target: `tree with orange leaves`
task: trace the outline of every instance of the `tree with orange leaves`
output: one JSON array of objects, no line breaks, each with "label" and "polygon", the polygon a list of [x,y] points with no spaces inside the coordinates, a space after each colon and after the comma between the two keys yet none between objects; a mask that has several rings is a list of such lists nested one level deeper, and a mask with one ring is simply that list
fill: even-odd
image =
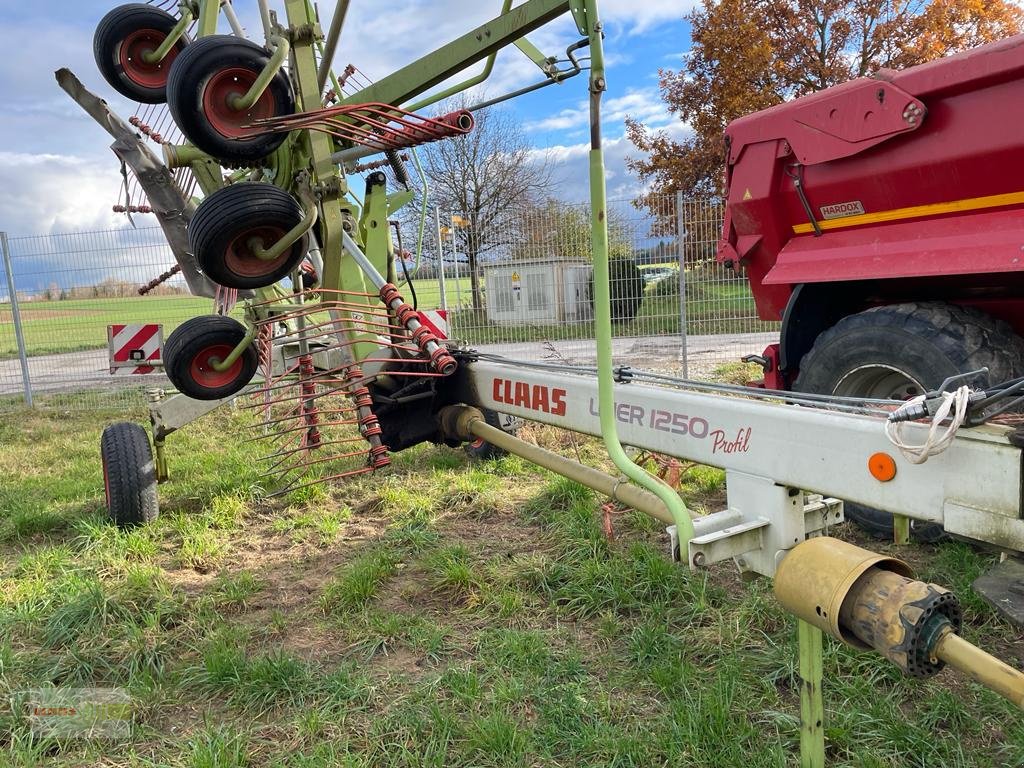
[{"label": "tree with orange leaves", "polygon": [[928,7],[914,20],[910,42],[905,46],[909,61],[916,62],[932,60],[959,51],[965,50],[1019,33],[1024,27],[1024,12],[1019,5],[998,0],[932,0]]},{"label": "tree with orange leaves", "polygon": [[669,110],[693,128],[693,135],[678,141],[665,132],[650,133],[642,124],[627,120],[627,135],[634,145],[648,156],[644,159],[628,161],[630,168],[644,179],[653,181],[658,193],[682,191],[689,196],[712,196],[720,190],[724,152],[720,138],[723,123],[751,111],[768,107],[781,101],[780,86],[774,65],[776,60],[774,43],[758,16],[764,0],[721,0],[691,14],[693,48],[683,69],[678,71],[660,70],[660,86]]},{"label": "tree with orange leaves", "polygon": [[692,26],[692,47],[681,70],[659,70],[661,93],[670,110],[690,130],[679,140],[668,131],[653,132],[638,122],[627,120],[627,136],[644,156],[627,162],[652,191],[639,202],[643,204],[662,194],[680,192],[691,197],[719,196],[721,192],[724,151],[722,134],[731,120],[795,97],[873,73],[882,67],[905,68],[1020,32],[1024,26],[1024,12],[1011,0],[716,0],[703,0],[703,6],[687,17]]}]

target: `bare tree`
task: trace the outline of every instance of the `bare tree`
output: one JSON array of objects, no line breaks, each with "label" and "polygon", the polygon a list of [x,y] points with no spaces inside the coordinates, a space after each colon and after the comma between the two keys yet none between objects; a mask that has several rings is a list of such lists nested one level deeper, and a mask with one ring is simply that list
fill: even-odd
[{"label": "bare tree", "polygon": [[[487,253],[509,245],[516,240],[517,223],[525,212],[542,199],[551,185],[548,164],[526,141],[518,125],[510,114],[500,109],[488,108],[475,113],[476,125],[467,136],[427,145],[422,152],[424,170],[429,180],[432,203],[458,216],[452,231],[457,250],[465,254],[471,276],[473,309],[482,309],[479,260]],[[442,112],[465,108],[467,101],[463,99],[445,104]]]}]

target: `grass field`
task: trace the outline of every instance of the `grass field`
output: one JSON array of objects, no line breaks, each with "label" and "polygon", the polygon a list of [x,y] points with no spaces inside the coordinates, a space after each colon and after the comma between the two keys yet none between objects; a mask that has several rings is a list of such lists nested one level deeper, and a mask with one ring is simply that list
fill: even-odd
[{"label": "grass field", "polygon": [[[197,768],[372,766],[666,766],[778,768],[797,764],[799,709],[794,622],[780,611],[766,582],[743,583],[725,565],[696,575],[667,561],[664,532],[638,514],[616,514],[614,542],[602,533],[599,499],[584,489],[511,458],[471,465],[460,451],[422,446],[399,455],[391,473],[271,502],[258,489],[264,478],[250,446],[224,440],[246,421],[241,413],[222,413],[171,437],[172,481],[161,489],[162,517],[150,526],[123,533],[105,523],[97,440],[107,418],[33,412],[0,423],[0,701],[25,688],[45,686],[124,686],[133,698],[134,725],[130,738],[113,743],[35,739],[14,712],[0,710],[0,764],[14,766],[167,766]],[[825,660],[829,765],[850,768],[1010,767],[1024,765],[1024,721],[1007,703],[948,671],[925,683],[906,679],[884,661],[827,642]],[[967,637],[1021,665],[1021,636],[972,594],[968,584],[992,559],[960,543],[904,550],[924,577],[955,588],[965,601]],[[698,512],[723,504],[723,473],[690,466],[681,490]],[[548,429],[530,428],[525,435],[541,444],[602,466],[600,445]]]},{"label": "grass field", "polygon": [[[112,324],[163,322],[165,336],[179,324],[191,317],[211,311],[212,300],[185,296],[145,297],[77,300],[50,302],[23,302],[19,304],[27,349],[30,355],[36,355],[104,348],[107,344],[107,326]],[[0,305],[0,359],[9,359],[17,356],[18,352],[13,323],[8,305]]]},{"label": "grass field", "polygon": [[[23,302],[20,306],[27,350],[31,356],[104,348],[107,343],[107,325],[121,323],[163,323],[165,339],[178,325],[191,317],[211,311],[212,301],[188,296],[159,296],[41,302]],[[695,280],[687,292],[687,328],[690,335],[770,330],[772,326],[757,320],[753,300],[744,283]],[[537,341],[593,337],[593,323],[577,322],[552,325],[495,325],[489,322],[485,312],[474,312],[468,276],[457,283],[449,278],[446,288],[455,336],[471,343],[480,344],[514,341]],[[654,284],[648,288],[635,321],[616,324],[616,333],[625,336],[666,335],[679,333],[681,327],[678,286]],[[0,304],[0,360],[16,358],[18,352],[12,317],[8,306]],[[432,309],[440,306],[440,289],[435,279],[414,281],[419,308]],[[407,301],[412,301],[412,295],[401,282],[400,287]],[[464,309],[457,310],[460,296]]]},{"label": "grass field", "polygon": [[[27,348],[31,356],[104,348],[107,344],[107,326],[111,324],[134,323],[163,323],[165,337],[182,322],[194,316],[211,312],[212,300],[188,296],[153,296],[59,301],[53,302],[23,302],[19,304]],[[18,351],[10,305],[0,303],[0,360],[17,357]],[[440,302],[440,291],[435,281],[416,281],[419,304],[425,308],[436,308]],[[471,306],[471,293],[467,279],[463,279],[463,301]],[[448,287],[449,301],[454,304],[456,295],[454,284]]]}]

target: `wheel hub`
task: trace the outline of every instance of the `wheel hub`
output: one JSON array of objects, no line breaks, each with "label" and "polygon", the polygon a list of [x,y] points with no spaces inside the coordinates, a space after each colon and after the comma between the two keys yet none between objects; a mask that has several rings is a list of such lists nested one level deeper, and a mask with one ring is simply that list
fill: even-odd
[{"label": "wheel hub", "polygon": [[212,75],[203,91],[203,111],[207,120],[216,131],[227,138],[245,138],[253,133],[252,129],[244,127],[256,120],[275,116],[275,101],[271,88],[266,88],[255,104],[247,110],[236,110],[231,105],[234,99],[243,97],[256,81],[259,74],[243,67],[236,67],[219,71]]},{"label": "wheel hub", "polygon": [[168,71],[179,51],[179,46],[175,45],[162,60],[150,63],[146,60],[157,50],[167,37],[166,33],[151,29],[142,29],[134,32],[127,36],[120,46],[118,57],[120,66],[125,75],[135,84],[146,88],[159,89],[166,85]]},{"label": "wheel hub", "polygon": [[895,367],[881,364],[875,364],[859,367],[848,373],[838,382],[832,394],[838,396],[905,401],[925,392],[925,387],[911,375]]},{"label": "wheel hub", "polygon": [[200,385],[207,388],[214,389],[231,384],[240,375],[243,364],[241,359],[237,360],[229,367],[223,371],[218,371],[213,367],[219,364],[229,356],[233,350],[232,346],[225,344],[216,344],[205,348],[193,359],[190,369],[192,379]]},{"label": "wheel hub", "polygon": [[286,233],[282,228],[265,226],[247,230],[232,240],[225,255],[225,264],[232,272],[247,278],[259,277],[271,274],[291,255],[291,248],[277,259],[270,260],[260,259],[254,252],[254,247],[260,245],[265,249],[270,247],[281,239]]}]

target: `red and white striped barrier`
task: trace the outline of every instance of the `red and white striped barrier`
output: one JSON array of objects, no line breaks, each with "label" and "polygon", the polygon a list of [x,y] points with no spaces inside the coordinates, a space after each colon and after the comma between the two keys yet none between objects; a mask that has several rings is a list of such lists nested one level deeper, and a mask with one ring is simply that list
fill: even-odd
[{"label": "red and white striped barrier", "polygon": [[447,318],[448,314],[448,310],[427,310],[418,312],[418,318],[422,324],[428,328],[439,340],[445,340],[449,338],[449,328]]},{"label": "red and white striped barrier", "polygon": [[163,345],[162,324],[141,324],[139,325],[108,325],[108,343],[110,367],[110,374],[151,374],[163,365],[162,356]]}]

